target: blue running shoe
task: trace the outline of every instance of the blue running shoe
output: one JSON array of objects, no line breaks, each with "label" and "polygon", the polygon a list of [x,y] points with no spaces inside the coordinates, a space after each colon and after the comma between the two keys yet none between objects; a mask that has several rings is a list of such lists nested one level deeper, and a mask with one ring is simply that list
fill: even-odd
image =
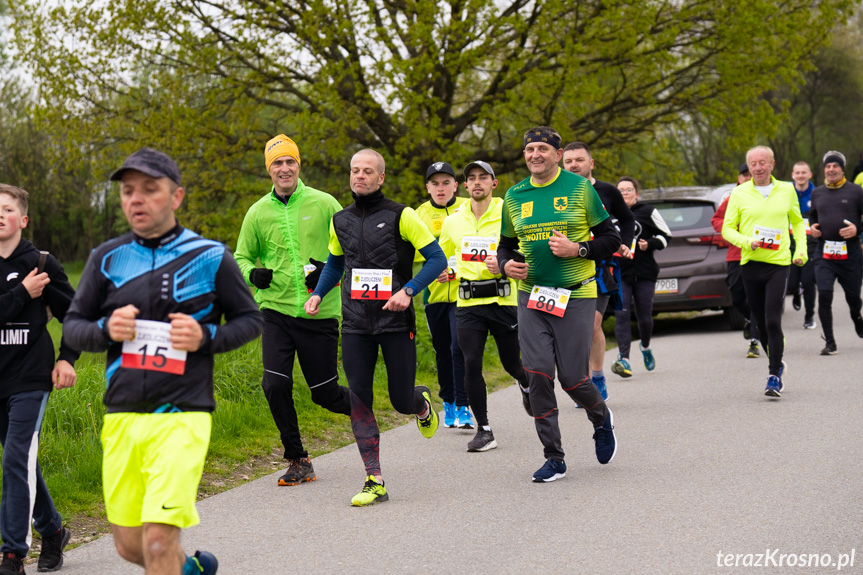
[{"label": "blue running shoe", "polygon": [[606,381],[604,376],[602,377],[592,377],[591,379],[593,383],[599,391],[603,400],[608,400],[608,395]]},{"label": "blue running shoe", "polygon": [[207,551],[196,551],[194,556],[187,556],[183,569],[182,575],[216,575],[218,568],[218,561],[214,555]]},{"label": "blue running shoe", "polygon": [[444,402],[444,423],[445,427],[452,428],[456,428],[456,405],[453,403]]},{"label": "blue running shoe", "polygon": [[616,374],[624,378],[627,378],[632,376],[631,368],[628,360],[619,355],[618,360],[613,363],[611,367],[611,371]]},{"label": "blue running shoe", "polygon": [[646,349],[641,349],[642,354],[645,368],[649,371],[653,371],[655,368],[655,361],[654,357],[650,348]]},{"label": "blue running shoe", "polygon": [[469,410],[468,406],[461,406],[457,408],[458,424],[458,428],[463,429],[473,429],[473,423],[472,416]]},{"label": "blue running shoe", "polygon": [[768,379],[764,394],[769,397],[775,397],[777,398],[781,397],[782,384],[778,377],[774,375],[770,375]]},{"label": "blue running shoe", "polygon": [[614,433],[613,416],[610,408],[603,424],[595,427],[595,432],[593,436],[595,443],[595,450],[597,458],[600,464],[607,464],[614,458],[617,448],[616,438]]},{"label": "blue running shoe", "polygon": [[543,466],[533,474],[532,481],[537,483],[546,482],[552,482],[558,479],[565,477],[566,467],[565,462],[556,460],[549,458]]}]

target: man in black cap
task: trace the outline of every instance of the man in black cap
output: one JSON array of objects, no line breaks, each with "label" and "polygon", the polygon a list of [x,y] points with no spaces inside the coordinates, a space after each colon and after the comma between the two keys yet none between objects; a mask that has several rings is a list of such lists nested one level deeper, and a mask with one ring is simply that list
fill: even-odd
[{"label": "man in black cap", "polygon": [[823,158],[825,184],[814,189],[811,198],[811,208],[809,216],[812,237],[817,238],[818,244],[814,251],[816,284],[818,289],[818,312],[826,344],[820,355],[834,355],[838,352],[833,330],[832,306],[834,286],[837,279],[844,292],[857,335],[863,339],[863,318],[861,314],[861,283],[863,279],[863,255],[858,237],[863,217],[863,188],[846,180],[844,172],[846,161],[844,155],[837,151],[828,151]]},{"label": "man in black cap", "polygon": [[174,215],[184,197],[178,166],[167,154],[145,147],[129,157],[110,179],[120,182],[121,206],[132,231],[98,246],[90,256],[64,324],[64,336],[72,348],[92,352],[107,351],[105,404],[107,409],[102,432],[105,506],[118,552],[126,560],[144,567],[148,573],[216,574],[218,562],[210,552],[199,551],[193,556],[185,556],[179,542],[180,530],[199,523],[195,502],[210,437],[212,411],[215,407],[213,384],[213,355],[237,348],[261,334],[262,317],[232,255],[224,245],[204,238],[179,225]]},{"label": "man in black cap", "polygon": [[[472,429],[473,423],[464,383],[465,371],[464,358],[458,340],[455,319],[458,283],[455,272],[455,261],[452,257],[446,272],[424,290],[423,295],[427,322],[435,352],[440,396],[444,405],[444,426],[452,428]],[[426,188],[431,198],[416,209],[417,214],[435,238],[439,239],[445,218],[459,209],[467,198],[457,196],[458,183],[452,166],[446,162],[435,162],[428,167],[426,174]],[[416,272],[425,260],[417,250],[414,262]]]}]

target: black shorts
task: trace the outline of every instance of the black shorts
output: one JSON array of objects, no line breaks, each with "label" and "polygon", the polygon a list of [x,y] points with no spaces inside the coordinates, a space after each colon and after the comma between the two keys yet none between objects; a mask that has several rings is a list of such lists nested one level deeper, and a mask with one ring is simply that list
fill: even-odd
[{"label": "black shorts", "polygon": [[511,331],[517,331],[518,326],[517,311],[517,306],[502,306],[496,303],[456,308],[456,321],[458,330],[473,330],[487,332],[493,334]]}]

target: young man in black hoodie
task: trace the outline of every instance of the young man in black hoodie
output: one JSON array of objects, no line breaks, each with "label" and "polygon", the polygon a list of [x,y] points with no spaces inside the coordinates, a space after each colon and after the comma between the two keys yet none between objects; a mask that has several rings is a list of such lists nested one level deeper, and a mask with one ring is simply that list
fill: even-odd
[{"label": "young man in black hoodie", "polygon": [[61,342],[59,360],[54,361],[54,346],[47,329],[49,312],[62,321],[75,293],[61,265],[47,253],[41,254],[21,233],[28,223],[29,194],[25,190],[6,184],[0,184],[0,278],[6,278],[0,285],[0,438],[4,451],[2,463],[3,483],[0,511],[0,534],[3,540],[0,575],[24,573],[23,561],[31,544],[31,522],[42,537],[42,549],[38,564],[39,572],[59,570],[63,562],[63,551],[72,534],[64,527],[43,479],[37,457],[40,428],[52,386],[60,389],[74,385],[76,374],[73,366],[79,355]]}]

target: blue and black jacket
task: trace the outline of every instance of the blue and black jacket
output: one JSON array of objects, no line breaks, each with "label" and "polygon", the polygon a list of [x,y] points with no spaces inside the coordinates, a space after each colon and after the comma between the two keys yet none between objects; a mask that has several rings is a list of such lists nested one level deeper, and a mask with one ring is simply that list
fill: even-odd
[{"label": "blue and black jacket", "polygon": [[[263,328],[261,315],[233,257],[224,245],[204,238],[178,225],[167,234],[158,239],[144,239],[130,233],[108,241],[93,250],[84,270],[77,293],[66,316],[64,338],[73,348],[93,352],[107,351],[105,404],[110,412],[151,412],[169,410],[210,412],[214,410],[213,373],[214,354],[234,349],[257,337]],[[193,317],[202,325],[204,337],[199,351],[188,353],[183,375],[121,367],[123,344],[110,340],[106,323],[113,310],[133,303],[140,311],[137,319],[169,322],[169,313],[184,313]]]}]

